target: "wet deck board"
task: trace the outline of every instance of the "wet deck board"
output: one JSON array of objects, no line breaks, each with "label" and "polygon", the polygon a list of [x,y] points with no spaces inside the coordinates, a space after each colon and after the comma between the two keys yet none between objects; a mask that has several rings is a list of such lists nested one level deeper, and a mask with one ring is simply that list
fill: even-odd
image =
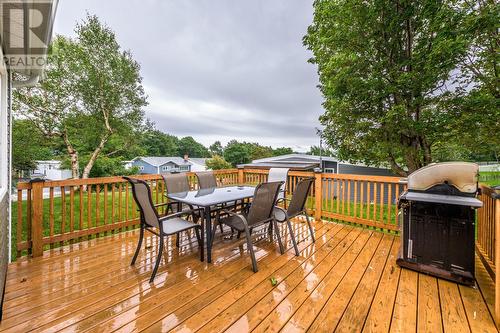
[{"label": "wet deck board", "polygon": [[[128,265],[135,250],[138,234],[134,231],[47,251],[41,258],[20,261],[9,266],[4,307],[4,317],[0,325],[0,331],[15,332],[32,330],[50,332],[61,331],[124,332],[139,331],[152,332],[167,331],[190,332],[296,332],[300,331],[321,332],[325,331],[404,332],[412,331],[455,332],[497,332],[491,316],[491,282],[477,260],[480,288],[466,287],[397,267],[395,261],[401,240],[396,236],[329,222],[314,223],[317,242],[312,244],[304,220],[298,219],[293,222],[299,241],[300,257],[294,255],[287,232],[283,230],[288,252],[280,256],[276,243],[268,241],[266,230],[256,230],[254,239],[260,272],[253,274],[244,239],[225,239],[217,234],[214,246],[213,265],[198,261],[198,250],[193,235],[184,235],[179,249],[175,248],[173,239],[169,240],[164,261],[153,284],[147,283],[155,259],[157,242],[153,237],[148,238],[135,266]],[[277,284],[272,286],[271,279],[276,279]]]}]

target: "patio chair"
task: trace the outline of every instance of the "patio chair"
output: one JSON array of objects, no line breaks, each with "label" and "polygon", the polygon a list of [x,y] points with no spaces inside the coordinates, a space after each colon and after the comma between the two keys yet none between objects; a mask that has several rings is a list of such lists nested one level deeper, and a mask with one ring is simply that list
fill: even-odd
[{"label": "patio chair", "polygon": [[[186,173],[168,173],[166,174],[161,174],[162,178],[163,178],[167,194],[168,193],[176,193],[189,192],[190,190],[189,180]],[[167,215],[170,210],[173,213],[177,213],[183,211],[192,210],[195,208],[191,205],[187,205],[185,208],[185,204],[175,201],[169,200],[167,207]],[[200,218],[199,214],[193,214],[193,221],[197,222]],[[179,247],[180,238],[179,233],[176,238],[176,246]]]},{"label": "patio chair", "polygon": [[202,189],[213,188],[217,187],[217,181],[215,175],[212,171],[208,171],[204,172],[199,172],[195,173],[198,180],[198,185],[199,189]]},{"label": "patio chair", "polygon": [[[190,188],[189,181],[186,173],[168,173],[166,174],[161,174],[162,178],[163,178],[167,194],[168,193],[176,193],[189,192]],[[182,203],[176,201],[170,200],[167,209],[171,210],[174,213],[178,212],[183,210]],[[194,209],[191,205],[188,209]]]},{"label": "patio chair", "polygon": [[[123,177],[131,184],[133,196],[139,210],[141,223],[140,226],[140,235],[137,247],[131,263],[131,265],[134,265],[138,256],[144,236],[144,231],[147,230],[159,237],[159,247],[156,262],[149,283],[153,282],[159,266],[163,252],[164,238],[194,228],[200,250],[203,245],[199,230],[201,226],[195,223],[181,217],[185,215],[193,214],[198,210],[181,211],[174,214],[168,215],[161,217],[155,208],[167,204],[165,203],[154,205],[152,199],[151,191],[148,184],[143,180],[127,177]],[[201,250],[200,257],[201,259]]]},{"label": "patio chair", "polygon": [[287,168],[270,168],[269,171],[268,178],[268,182],[273,182],[280,181],[284,182],[284,183],[280,189],[280,191],[278,194],[278,200],[280,200],[286,197],[286,187],[289,169]]},{"label": "patio chair", "polygon": [[[217,186],[217,180],[214,172],[210,171],[204,172],[196,172],[195,174],[198,180],[198,185],[199,189],[203,190],[207,189],[216,188]],[[235,208],[238,203],[236,202],[229,202],[212,208],[212,212],[215,218],[214,225],[218,224],[220,229],[221,235],[223,232],[223,228],[219,221],[221,214],[221,209]]]},{"label": "patio chair", "polygon": [[305,178],[297,183],[295,190],[291,199],[282,198],[277,200],[277,203],[289,201],[288,208],[284,209],[278,206],[275,207],[273,212],[275,220],[280,223],[287,223],[294,249],[297,256],[299,255],[299,252],[295,237],[290,220],[292,218],[302,214],[305,215],[312,240],[315,243],[315,239],[309,217],[307,213],[306,207],[307,198],[314,179],[315,178]]},{"label": "patio chair", "polygon": [[[221,217],[219,223],[227,225],[236,230],[245,234],[248,248],[252,261],[252,267],[254,272],[258,272],[258,268],[252,243],[250,229],[263,225],[267,223],[274,224],[274,228],[278,241],[281,254],[284,254],[284,249],[276,223],[273,217],[273,208],[276,202],[277,196],[283,182],[272,182],[268,183],[262,183],[257,186],[254,193],[253,199],[247,211],[242,213],[237,213],[232,211],[224,210],[222,211],[227,214],[225,217]],[[216,227],[214,224],[212,232],[214,236]]]}]

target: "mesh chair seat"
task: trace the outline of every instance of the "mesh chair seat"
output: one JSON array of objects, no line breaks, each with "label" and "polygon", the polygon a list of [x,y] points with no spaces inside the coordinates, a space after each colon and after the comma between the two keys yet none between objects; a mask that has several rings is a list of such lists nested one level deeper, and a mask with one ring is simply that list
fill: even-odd
[{"label": "mesh chair seat", "polygon": [[163,233],[166,235],[170,235],[190,229],[191,229],[195,227],[199,227],[199,225],[194,223],[178,217],[174,218],[168,218],[168,216],[165,217],[160,219],[161,223],[162,223]]}]

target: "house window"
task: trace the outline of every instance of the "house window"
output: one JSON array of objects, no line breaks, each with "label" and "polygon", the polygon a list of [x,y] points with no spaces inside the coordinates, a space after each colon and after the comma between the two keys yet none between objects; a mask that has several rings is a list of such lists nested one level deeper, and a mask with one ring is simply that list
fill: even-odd
[{"label": "house window", "polygon": [[166,165],[167,166],[162,166],[162,171],[168,171],[172,168],[170,166]]},{"label": "house window", "polygon": [[334,174],[335,173],[335,169],[333,168],[325,168],[324,171],[326,173]]},{"label": "house window", "polygon": [[139,170],[142,171],[144,171],[144,166],[139,166]]},{"label": "house window", "polygon": [[189,166],[180,166],[180,171],[189,171]]}]

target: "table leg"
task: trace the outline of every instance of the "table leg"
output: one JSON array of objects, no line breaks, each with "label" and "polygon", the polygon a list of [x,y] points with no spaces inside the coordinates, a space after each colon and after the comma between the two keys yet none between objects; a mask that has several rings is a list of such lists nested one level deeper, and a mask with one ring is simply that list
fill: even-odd
[{"label": "table leg", "polygon": [[204,233],[205,225],[203,217],[201,220],[202,220],[200,224],[201,225],[200,242],[200,259],[203,263],[205,257],[204,256],[204,249],[205,243],[204,245],[205,235],[205,231]]},{"label": "table leg", "polygon": [[205,207],[205,231],[206,237],[207,257],[207,262],[211,264],[211,256],[212,244],[211,239],[212,235],[211,216],[211,212],[210,207]]}]

